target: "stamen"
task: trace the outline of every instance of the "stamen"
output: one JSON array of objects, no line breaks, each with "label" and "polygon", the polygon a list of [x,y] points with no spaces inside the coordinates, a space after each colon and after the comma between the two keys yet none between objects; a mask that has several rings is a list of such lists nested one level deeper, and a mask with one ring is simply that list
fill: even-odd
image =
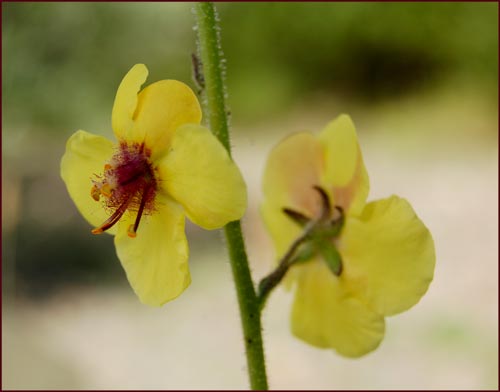
[{"label": "stamen", "polygon": [[141,201],[139,208],[134,225],[130,225],[128,229],[128,236],[132,238],[135,238],[137,234],[137,230],[146,204],[147,195],[150,189],[150,185],[146,185],[148,186],[145,186],[142,194]]},{"label": "stamen", "polygon": [[111,216],[99,227],[92,230],[92,234],[100,234],[112,227],[115,223],[116,224],[125,212],[131,199],[131,197],[128,198],[123,202]]}]

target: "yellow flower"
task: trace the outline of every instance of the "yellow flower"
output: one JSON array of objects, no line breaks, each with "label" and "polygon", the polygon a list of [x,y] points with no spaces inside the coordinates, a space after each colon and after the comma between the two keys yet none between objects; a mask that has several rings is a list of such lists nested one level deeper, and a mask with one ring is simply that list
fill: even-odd
[{"label": "yellow flower", "polygon": [[431,234],[406,200],[395,196],[365,204],[369,188],[369,182],[358,143],[355,128],[349,116],[342,115],[326,126],[318,136],[303,132],[288,137],[272,150],[268,159],[263,182],[264,201],[260,209],[279,256],[283,256],[294,240],[301,235],[302,229],[289,211],[294,211],[297,217],[315,219],[320,215],[323,208],[319,190],[323,190],[331,206],[331,218],[332,222],[339,222],[338,211],[343,211],[344,222],[340,232],[329,236],[329,246],[336,254],[340,254],[341,270],[334,273],[320,251],[313,252],[308,261],[295,264],[289,271],[285,282],[296,286],[291,322],[292,334],[312,345],[322,348],[330,348],[347,357],[359,357],[375,349],[383,338],[385,327],[384,317],[403,312],[417,303],[426,291],[433,278],[435,255]]},{"label": "yellow flower", "polygon": [[188,263],[188,248],[184,230],[185,214],[193,222],[206,229],[219,228],[231,221],[240,219],[246,210],[246,188],[239,170],[223,147],[209,130],[199,125],[202,114],[197,98],[189,87],[175,80],[160,80],[139,91],[149,74],[144,64],[137,64],[126,74],[117,91],[112,113],[112,126],[117,142],[79,130],[69,138],[61,164],[61,174],[70,195],[80,212],[95,228],[92,232],[98,234],[106,231],[113,234],[117,253],[132,287],[142,302],[151,305],[161,305],[179,295],[190,283]]}]

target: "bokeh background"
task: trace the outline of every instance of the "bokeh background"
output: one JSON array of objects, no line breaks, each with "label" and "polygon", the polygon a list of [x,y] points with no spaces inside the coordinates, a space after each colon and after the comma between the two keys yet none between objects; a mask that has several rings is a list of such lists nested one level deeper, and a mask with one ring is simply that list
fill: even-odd
[{"label": "bokeh background", "polygon": [[[318,131],[339,113],[349,113],[355,121],[371,182],[370,200],[395,194],[406,197],[434,235],[437,255],[435,278],[427,295],[409,312],[387,319],[387,335],[378,350],[359,360],[344,359],[331,352],[310,347],[291,336],[288,323],[292,294],[280,289],[273,293],[263,318],[270,385],[276,389],[498,389],[498,3],[445,3],[219,3],[223,47],[227,61],[228,98],[232,116],[234,156],[249,184],[250,204],[243,222],[254,279],[259,279],[271,269],[274,253],[258,214],[261,175],[268,150],[284,136],[300,130]],[[71,202],[59,174],[59,163],[68,137],[79,128],[111,137],[110,115],[116,87],[133,63],[144,62],[150,69],[149,82],[169,77],[191,83],[191,54],[197,49],[190,3],[22,3],[2,3],[2,381],[4,389],[91,389],[248,388],[234,286],[220,233],[187,226],[193,282],[183,296],[159,309],[142,306],[130,288],[115,254],[111,235],[94,236]]]}]

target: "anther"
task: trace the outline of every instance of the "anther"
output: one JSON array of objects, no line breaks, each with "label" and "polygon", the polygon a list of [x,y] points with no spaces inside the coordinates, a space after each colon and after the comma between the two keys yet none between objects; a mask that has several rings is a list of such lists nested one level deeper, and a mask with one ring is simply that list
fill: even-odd
[{"label": "anther", "polygon": [[107,183],[105,183],[101,188],[100,193],[107,197],[110,197],[112,192],[111,186]]},{"label": "anther", "polygon": [[100,190],[96,184],[95,183],[92,187],[90,192],[91,196],[95,201],[99,201],[100,199],[100,194],[101,194]]},{"label": "anther", "polygon": [[137,234],[134,228],[135,225],[133,225],[131,224],[128,228],[127,234],[130,238],[134,238],[138,235]]}]

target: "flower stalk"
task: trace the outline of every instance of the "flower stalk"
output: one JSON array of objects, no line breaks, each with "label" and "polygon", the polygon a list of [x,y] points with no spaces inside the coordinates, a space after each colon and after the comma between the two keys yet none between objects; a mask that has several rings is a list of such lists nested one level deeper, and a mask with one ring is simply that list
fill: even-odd
[{"label": "flower stalk", "polygon": [[303,232],[292,244],[279,262],[275,270],[261,280],[259,284],[258,294],[259,308],[262,310],[268,297],[271,292],[282,280],[291,266],[295,263],[301,261],[301,256],[297,257],[297,251],[302,244],[308,239],[315,227],[315,223],[306,227]]},{"label": "flower stalk", "polygon": [[[234,221],[226,225],[224,230],[228,248],[232,272],[236,288],[245,343],[248,371],[251,388],[255,390],[268,390],[261,327],[261,315],[258,298],[256,294],[250,272],[240,221]],[[206,98],[206,104],[210,128],[231,155],[228,122],[223,71],[223,62],[216,11],[213,3],[205,2],[198,2],[194,7],[197,23],[199,49],[203,72],[204,84],[204,91]]]}]

